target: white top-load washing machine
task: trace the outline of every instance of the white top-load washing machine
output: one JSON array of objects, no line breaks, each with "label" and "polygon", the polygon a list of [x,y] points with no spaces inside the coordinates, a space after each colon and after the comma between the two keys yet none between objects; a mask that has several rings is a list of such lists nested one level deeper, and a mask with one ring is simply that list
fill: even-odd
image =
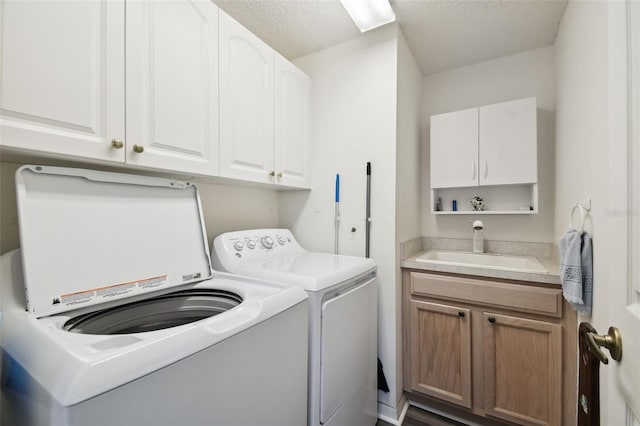
[{"label": "white top-load washing machine", "polygon": [[26,166],[19,169],[16,176],[21,248],[1,256],[2,348],[2,424],[87,426],[142,425],[298,426],[306,422],[308,302],[305,292],[293,287],[212,271],[198,192],[193,184],[172,180],[65,168]]},{"label": "white top-load washing machine", "polygon": [[370,259],[357,257],[308,252],[299,245],[290,231],[286,229],[260,229],[225,233],[215,238],[212,252],[214,269],[286,283],[304,289],[310,296],[309,426],[371,426],[376,423],[377,413],[377,309],[376,264]]}]

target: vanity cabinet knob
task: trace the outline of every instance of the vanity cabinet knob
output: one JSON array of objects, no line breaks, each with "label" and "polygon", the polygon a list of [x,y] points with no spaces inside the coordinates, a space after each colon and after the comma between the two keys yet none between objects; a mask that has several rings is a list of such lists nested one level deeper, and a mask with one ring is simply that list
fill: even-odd
[{"label": "vanity cabinet knob", "polygon": [[496,318],[494,317],[489,317],[488,320],[490,323],[494,323],[496,322]]},{"label": "vanity cabinet knob", "polygon": [[459,311],[458,313],[459,317],[463,317],[461,318],[465,317],[465,312],[463,311]]},{"label": "vanity cabinet knob", "polygon": [[120,149],[124,147],[124,144],[122,140],[115,138],[111,140],[111,146],[115,149]]},{"label": "vanity cabinet knob", "polygon": [[133,152],[137,153],[139,154],[144,152],[144,147],[142,145],[136,144],[133,147]]}]

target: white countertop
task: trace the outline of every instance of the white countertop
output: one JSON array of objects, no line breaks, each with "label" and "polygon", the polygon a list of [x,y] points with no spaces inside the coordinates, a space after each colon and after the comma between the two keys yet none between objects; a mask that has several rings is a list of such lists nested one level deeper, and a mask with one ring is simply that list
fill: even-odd
[{"label": "white countertop", "polygon": [[542,264],[548,272],[544,273],[504,270],[488,267],[475,267],[471,265],[460,265],[429,263],[415,260],[430,250],[418,249],[416,253],[418,241],[403,243],[404,253],[409,256],[401,261],[401,267],[419,270],[427,271],[451,273],[482,277],[503,279],[561,285],[558,263],[548,257],[536,256],[532,256]]}]

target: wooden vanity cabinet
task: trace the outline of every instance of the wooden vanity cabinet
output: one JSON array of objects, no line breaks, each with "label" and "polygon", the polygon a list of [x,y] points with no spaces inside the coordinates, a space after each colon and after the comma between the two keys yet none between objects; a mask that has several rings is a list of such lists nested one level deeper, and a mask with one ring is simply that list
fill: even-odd
[{"label": "wooden vanity cabinet", "polygon": [[404,386],[411,399],[428,406],[432,403],[444,402],[454,415],[468,414],[479,418],[482,424],[548,425],[554,426],[575,424],[575,319],[574,311],[564,308],[560,286],[548,286],[533,283],[513,282],[405,269],[403,273],[404,367]]},{"label": "wooden vanity cabinet", "polygon": [[524,425],[561,425],[562,352],[561,335],[561,325],[550,322],[526,319],[518,316],[499,315],[489,312],[483,312],[483,346],[484,407],[486,414]]},{"label": "wooden vanity cabinet", "polygon": [[410,386],[412,390],[436,397],[468,408],[471,408],[471,341],[470,310],[462,307],[412,300],[410,304],[410,313],[411,317],[409,327],[411,345],[409,353],[412,373]]}]

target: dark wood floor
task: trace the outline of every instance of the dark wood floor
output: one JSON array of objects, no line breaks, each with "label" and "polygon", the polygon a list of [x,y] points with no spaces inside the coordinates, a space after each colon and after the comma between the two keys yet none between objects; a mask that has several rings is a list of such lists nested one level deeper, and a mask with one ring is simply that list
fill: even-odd
[{"label": "dark wood floor", "polygon": [[[412,406],[410,406],[407,412],[407,414],[401,426],[466,426],[462,423],[456,422],[434,414],[425,411]],[[394,426],[379,419],[375,426]]]}]

